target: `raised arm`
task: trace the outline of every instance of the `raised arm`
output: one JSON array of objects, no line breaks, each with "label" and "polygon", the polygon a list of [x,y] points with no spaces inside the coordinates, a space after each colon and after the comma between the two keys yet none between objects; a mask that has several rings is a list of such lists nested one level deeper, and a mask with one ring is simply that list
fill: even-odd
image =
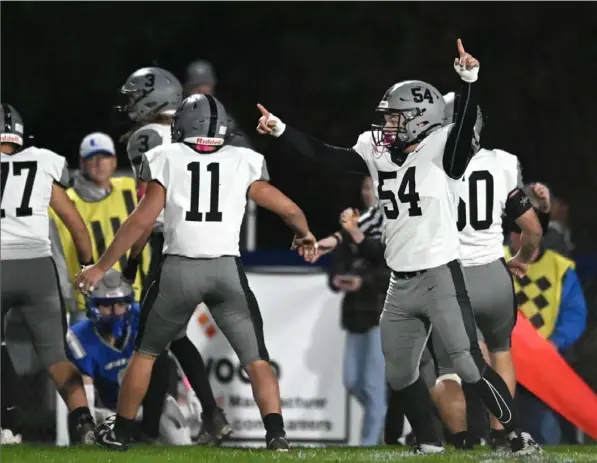
[{"label": "raised arm", "polygon": [[455,122],[451,129],[445,146],[443,158],[443,167],[448,176],[454,179],[462,177],[474,152],[472,148],[472,143],[477,115],[478,99],[478,91],[476,83],[479,67],[479,62],[464,50],[461,40],[459,38],[457,42],[459,57],[455,61],[454,66],[462,81],[458,102],[454,110],[455,114]]},{"label": "raised arm", "polygon": [[369,174],[367,166],[360,154],[352,148],[345,148],[329,145],[313,137],[307,135],[286,125],[278,118],[269,112],[260,104],[256,105],[262,114],[257,130],[260,134],[268,134],[276,138],[285,145],[290,147],[303,156],[322,163],[334,169],[349,173],[365,175]]}]

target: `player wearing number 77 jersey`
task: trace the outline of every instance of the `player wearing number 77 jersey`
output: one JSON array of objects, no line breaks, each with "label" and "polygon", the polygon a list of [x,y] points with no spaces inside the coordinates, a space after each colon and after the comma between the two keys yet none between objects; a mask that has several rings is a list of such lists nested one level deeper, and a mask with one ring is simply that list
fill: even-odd
[{"label": "player wearing number 77 jersey", "polygon": [[462,101],[458,108],[455,123],[443,127],[445,106],[442,96],[433,86],[421,81],[405,81],[392,86],[385,94],[377,108],[379,118],[369,131],[362,134],[352,150],[327,145],[288,127],[260,106],[262,114],[258,128],[259,133],[270,133],[294,147],[302,154],[322,161],[338,169],[372,176],[386,220],[384,228],[386,262],[393,271],[380,323],[387,381],[399,397],[417,440],[416,453],[440,453],[444,451],[437,438],[432,423],[433,408],[427,387],[419,374],[419,363],[432,326],[442,339],[453,365],[464,381],[474,386],[491,412],[500,419],[512,439],[512,450],[518,454],[532,453],[539,450],[532,438],[521,430],[511,394],[503,380],[484,361],[476,338],[476,327],[459,258],[460,248],[458,232],[456,225],[459,182],[473,154],[471,146],[476,117],[478,61],[466,52],[458,39],[458,57],[453,64],[462,81]]},{"label": "player wearing number 77 jersey", "polygon": [[[459,187],[458,224],[460,243],[460,259],[463,266],[469,296],[478,327],[487,345],[492,366],[508,385],[510,392],[514,394],[516,382],[511,352],[511,334],[515,324],[517,310],[512,279],[508,266],[517,274],[525,270],[540,242],[542,234],[541,225],[527,196],[524,192],[520,167],[517,157],[502,150],[480,148],[480,139],[483,122],[479,108],[474,129],[473,148],[475,152],[463,176]],[[460,380],[444,347],[439,333],[433,331],[432,340],[438,373],[437,383],[443,382],[442,393],[438,405],[452,433],[463,435],[466,428],[466,413],[463,408],[464,402],[457,397],[461,394],[458,384]],[[519,253],[507,263],[504,258],[502,220],[504,214],[521,228],[523,245]],[[505,435],[499,422],[493,417],[491,426],[494,448],[505,444]],[[453,121],[455,97],[453,92],[444,96],[447,122]]]},{"label": "player wearing number 77 jersey", "polygon": [[239,238],[247,197],[278,214],[297,233],[293,245],[302,246],[309,255],[314,254],[316,241],[300,208],[269,183],[264,157],[252,150],[227,145],[224,138],[227,130],[228,118],[222,104],[210,95],[192,95],[182,102],[172,119],[172,144],[153,148],[143,156],[140,179],[148,183],[147,191],[137,208],[122,226],[113,242],[96,264],[83,270],[78,278],[81,291],[88,291],[100,281],[106,271],[152,226],[160,212],[164,209],[164,258],[157,277],[143,302],[140,326],[133,356],[122,383],[115,422],[96,430],[96,442],[108,448],[125,449],[130,438],[131,423],[145,394],[154,360],[180,332],[184,331],[197,305],[205,301],[217,324],[235,351],[253,386],[255,398],[263,418],[267,448],[286,452],[289,448],[285,436],[277,379],[269,363],[269,355],[264,341],[263,324],[256,299],[250,288],[240,260]]},{"label": "player wearing number 77 jersey", "polygon": [[[71,234],[76,245],[80,264],[89,264],[92,259],[92,248],[89,234],[82,219],[65,191],[68,186],[68,167],[64,158],[46,149],[33,146],[23,149],[23,121],[15,109],[6,103],[0,106],[1,194],[1,297],[2,323],[8,310],[16,310],[21,313],[32,337],[32,342],[40,362],[49,373],[70,412],[69,420],[78,433],[79,443],[93,444],[93,419],[88,406],[81,376],[73,364],[68,361],[65,352],[66,318],[65,309],[60,292],[56,267],[52,255],[51,243],[49,237],[49,205],[53,208],[57,215],[63,220]],[[3,403],[3,408],[14,404]],[[4,325],[0,332],[4,335]]]}]

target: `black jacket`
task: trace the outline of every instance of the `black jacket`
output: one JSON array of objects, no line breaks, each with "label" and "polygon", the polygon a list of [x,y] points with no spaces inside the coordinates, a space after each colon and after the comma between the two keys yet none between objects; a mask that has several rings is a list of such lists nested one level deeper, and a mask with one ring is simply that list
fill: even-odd
[{"label": "black jacket", "polygon": [[343,328],[350,332],[357,333],[364,333],[379,324],[379,319],[383,306],[391,272],[384,262],[374,264],[362,257],[356,245],[349,240],[345,240],[336,248],[331,266],[328,273],[330,287],[334,292],[339,290],[333,286],[333,278],[337,275],[348,274],[359,275],[362,279],[362,285],[358,291],[345,293],[342,305],[341,323]]}]

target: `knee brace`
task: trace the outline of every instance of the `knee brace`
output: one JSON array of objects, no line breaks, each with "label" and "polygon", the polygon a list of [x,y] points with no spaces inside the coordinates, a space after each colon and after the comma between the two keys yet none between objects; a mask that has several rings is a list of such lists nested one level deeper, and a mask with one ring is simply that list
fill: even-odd
[{"label": "knee brace", "polygon": [[460,385],[462,384],[461,378],[457,375],[459,374],[451,373],[453,374],[446,374],[441,376],[437,378],[436,383],[436,385],[442,382],[443,381],[453,381]]}]

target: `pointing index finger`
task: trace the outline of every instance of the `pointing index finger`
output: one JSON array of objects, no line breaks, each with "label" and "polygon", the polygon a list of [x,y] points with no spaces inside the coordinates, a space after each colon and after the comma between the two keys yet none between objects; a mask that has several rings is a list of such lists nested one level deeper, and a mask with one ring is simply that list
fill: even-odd
[{"label": "pointing index finger", "polygon": [[463,44],[460,38],[458,39],[457,40],[457,45],[459,56],[462,57],[466,54]]},{"label": "pointing index finger", "polygon": [[267,109],[260,104],[258,102],[257,107],[263,116],[269,117],[270,114]]}]

